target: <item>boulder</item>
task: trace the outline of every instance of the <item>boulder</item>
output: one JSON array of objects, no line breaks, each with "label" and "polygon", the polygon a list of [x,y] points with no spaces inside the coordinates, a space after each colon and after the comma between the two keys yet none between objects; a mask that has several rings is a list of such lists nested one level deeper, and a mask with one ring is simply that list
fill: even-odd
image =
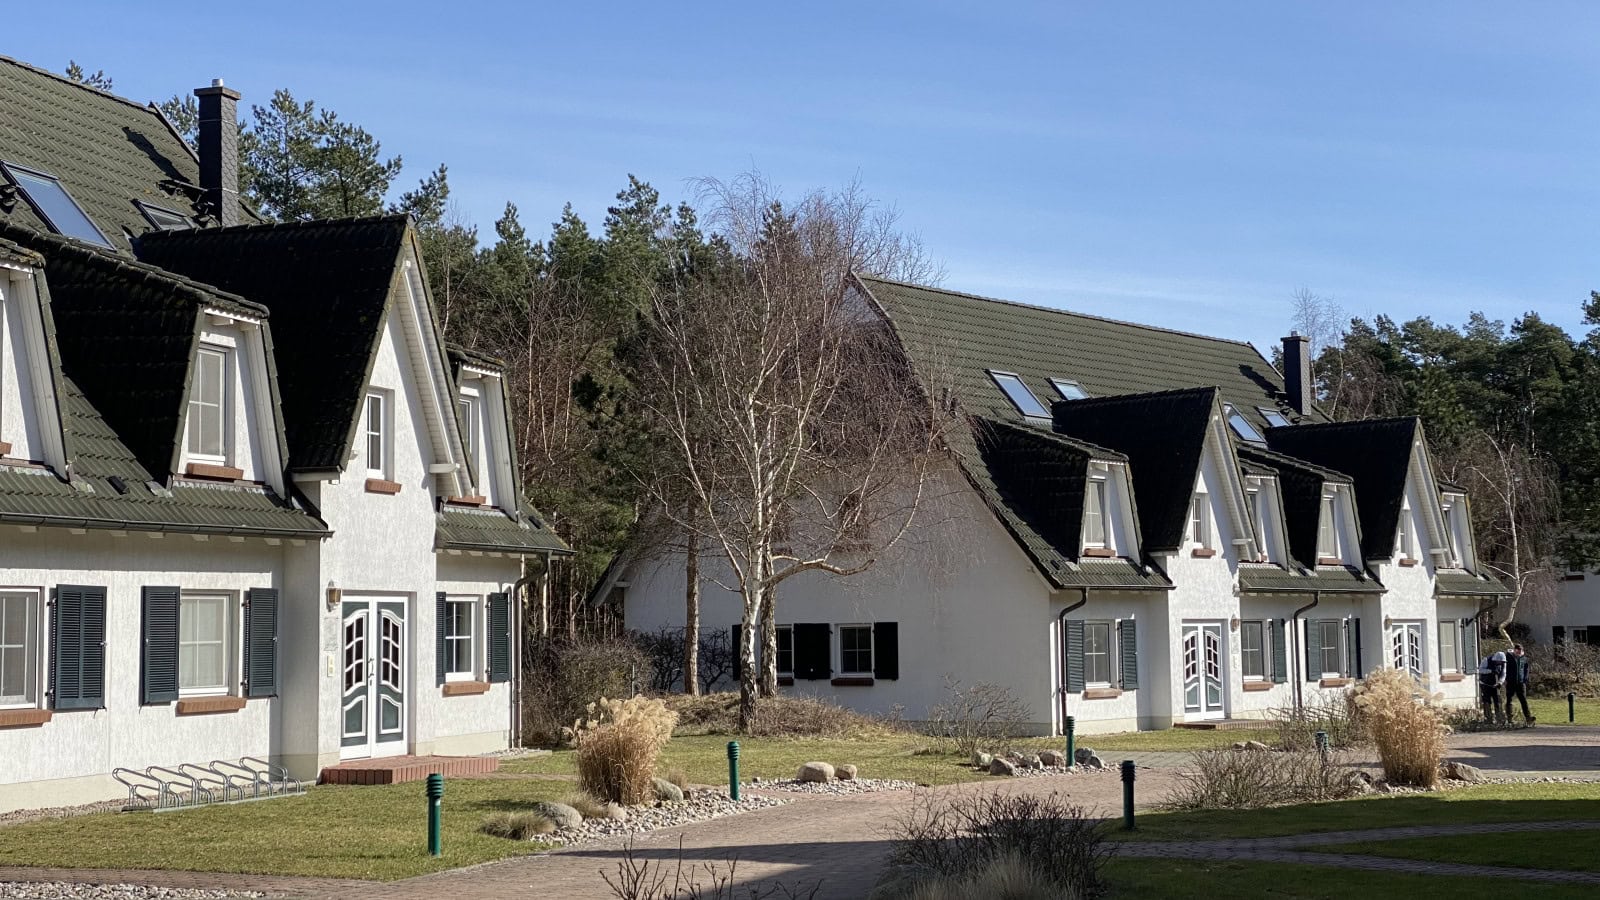
[{"label": "boulder", "polygon": [[1079,747],[1075,749],[1074,757],[1076,764],[1086,764],[1089,759],[1096,756],[1096,751],[1088,747]]},{"label": "boulder", "polygon": [[1237,751],[1242,751],[1246,749],[1246,743],[1242,741],[1237,741],[1232,743],[1232,750]]},{"label": "boulder", "polygon": [[1009,760],[1001,757],[996,757],[991,762],[989,769],[990,775],[1013,776],[1016,774],[1016,765]]},{"label": "boulder", "polygon": [[858,768],[852,764],[846,764],[835,767],[835,772],[837,779],[841,781],[854,781],[858,773]]},{"label": "boulder", "polygon": [[1095,770],[1104,769],[1105,765],[1103,761],[1098,755],[1090,754],[1087,759],[1080,763],[1086,768]]},{"label": "boulder", "polygon": [[1370,778],[1371,777],[1359,772],[1353,774],[1349,780],[1349,789],[1352,794],[1357,796],[1374,793],[1375,789]]},{"label": "boulder", "polygon": [[834,779],[835,771],[833,766],[825,762],[812,761],[802,765],[798,770],[795,780],[801,782],[808,782],[825,783]]},{"label": "boulder", "polygon": [[1271,749],[1268,745],[1262,742],[1254,740],[1248,740],[1244,742],[1244,749],[1248,751],[1261,752],[1267,752]]},{"label": "boulder", "polygon": [[1005,758],[1016,764],[1023,764],[1026,760],[1026,756],[1019,751],[1014,750],[1006,753]]},{"label": "boulder", "polygon": [[583,817],[574,807],[562,803],[549,801],[541,801],[530,804],[529,811],[543,816],[551,820],[560,828],[579,828],[583,822]]},{"label": "boulder", "polygon": [[1451,761],[1444,764],[1444,776],[1448,779],[1473,783],[1481,783],[1489,781],[1487,777],[1479,768],[1468,764],[1455,761]]},{"label": "boulder", "polygon": [[993,757],[988,753],[981,751],[975,751],[973,755],[971,764],[974,768],[987,769],[991,764]]},{"label": "boulder", "polygon": [[683,791],[675,784],[660,777],[652,778],[652,784],[657,800],[663,802],[681,802],[684,798]]},{"label": "boulder", "polygon": [[607,803],[604,818],[614,821],[621,822],[626,822],[628,818],[627,810],[623,807],[614,803]]},{"label": "boulder", "polygon": [[1042,765],[1048,767],[1063,767],[1066,763],[1065,756],[1062,752],[1054,750],[1045,750],[1040,752],[1038,757]]},{"label": "boulder", "polygon": [[1025,767],[1031,769],[1043,769],[1043,763],[1040,756],[1036,755],[1028,755],[1021,764]]}]

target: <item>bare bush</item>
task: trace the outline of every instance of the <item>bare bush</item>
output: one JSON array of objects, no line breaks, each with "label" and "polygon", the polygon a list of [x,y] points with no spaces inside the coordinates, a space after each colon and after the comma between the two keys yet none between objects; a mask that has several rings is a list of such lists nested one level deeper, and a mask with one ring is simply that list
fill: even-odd
[{"label": "bare bush", "polygon": [[1316,736],[1319,731],[1328,734],[1330,748],[1345,749],[1366,745],[1370,739],[1357,712],[1345,694],[1319,696],[1298,708],[1292,707],[1274,710],[1269,714],[1275,730],[1278,748],[1290,751],[1306,751],[1318,749]]},{"label": "bare bush", "polygon": [[690,863],[685,859],[681,836],[676,856],[670,867],[666,861],[652,861],[638,856],[631,837],[624,846],[623,858],[617,865],[615,877],[602,871],[601,876],[617,900],[812,900],[820,891],[821,881],[809,883],[736,885],[737,857],[731,857],[725,866],[715,862]]},{"label": "bare bush", "polygon": [[1337,752],[1291,751],[1285,752],[1218,750],[1195,753],[1192,770],[1186,771],[1163,800],[1161,808],[1173,810],[1230,809],[1258,809],[1282,804],[1343,799],[1359,791],[1359,776],[1348,766],[1345,756]]},{"label": "bare bush", "polygon": [[530,745],[554,746],[560,742],[563,730],[585,714],[586,709],[602,697],[629,697],[638,685],[649,681],[649,662],[631,641],[620,639],[598,640],[569,638],[559,635],[535,642],[528,655],[523,684],[524,740]]},{"label": "bare bush", "polygon": [[980,682],[967,687],[954,678],[945,677],[946,700],[930,711],[937,735],[951,742],[957,754],[968,756],[985,747],[1005,745],[1014,737],[1021,722],[1026,720],[1027,710],[1011,689],[1002,685]]},{"label": "bare bush", "polygon": [[1028,862],[1028,883],[1049,889],[1048,897],[1096,897],[1103,891],[1102,868],[1114,852],[1095,821],[1055,792],[1045,796],[995,793],[941,798],[926,793],[916,796],[894,828],[887,874],[873,895],[880,900],[903,900],[930,895],[937,885],[953,886],[978,879],[1004,859],[1015,857]]},{"label": "bare bush", "polygon": [[1056,900],[1062,895],[1040,876],[1033,865],[1016,853],[1011,853],[992,861],[979,871],[957,879],[921,881],[905,900]]},{"label": "bare bush", "polygon": [[1440,696],[1431,696],[1422,691],[1408,673],[1394,669],[1381,669],[1370,674],[1352,690],[1352,696],[1376,743],[1387,780],[1392,784],[1431,788],[1438,782],[1440,764],[1444,753],[1444,710],[1439,704]]},{"label": "bare bush", "polygon": [[611,802],[627,805],[643,803],[654,796],[652,783],[660,750],[670,741],[676,717],[660,700],[636,697],[628,700],[600,700],[590,708],[590,718],[576,723],[577,765],[581,785],[585,791]]},{"label": "bare bush", "polygon": [[[865,736],[887,733],[893,729],[883,722],[850,710],[824,699],[794,696],[775,696],[758,700],[748,733],[757,736],[782,737],[820,737],[835,738]],[[738,734],[739,694],[728,692],[695,697],[675,695],[663,699],[679,716],[678,734]]]},{"label": "bare bush", "polygon": [[1600,647],[1568,641],[1559,645],[1531,644],[1525,647],[1530,660],[1529,671],[1530,678],[1529,693],[1537,696],[1561,697],[1570,692],[1586,697],[1600,696]]}]

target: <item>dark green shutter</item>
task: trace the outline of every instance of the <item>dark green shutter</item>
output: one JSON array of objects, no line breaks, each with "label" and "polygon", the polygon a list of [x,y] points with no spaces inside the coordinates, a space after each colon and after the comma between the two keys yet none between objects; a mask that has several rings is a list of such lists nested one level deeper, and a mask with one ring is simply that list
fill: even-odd
[{"label": "dark green shutter", "polygon": [[268,587],[248,590],[245,611],[244,646],[245,695],[250,698],[277,697],[279,687],[277,679],[278,657],[278,592]]},{"label": "dark green shutter", "polygon": [[1319,638],[1314,641],[1314,636],[1318,635],[1321,620],[1303,619],[1304,634],[1305,680],[1313,682],[1320,680],[1321,672]]},{"label": "dark green shutter", "polygon": [[1120,651],[1121,688],[1125,690],[1134,690],[1138,688],[1138,662],[1136,632],[1136,622],[1132,620],[1121,620],[1118,624]]},{"label": "dark green shutter", "polygon": [[1084,653],[1085,645],[1084,622],[1080,620],[1068,620],[1063,625],[1063,662],[1065,674],[1066,692],[1071,693],[1083,692],[1085,685],[1085,664]]},{"label": "dark green shutter", "polygon": [[1351,616],[1343,621],[1345,648],[1345,675],[1354,678],[1361,678],[1362,672],[1360,618]]},{"label": "dark green shutter", "polygon": [[873,625],[873,647],[874,675],[875,679],[898,680],[899,673],[898,623],[894,622],[878,622]]},{"label": "dark green shutter", "polygon": [[180,604],[178,587],[148,586],[142,589],[141,692],[141,704],[148,705],[168,703],[177,699],[179,690],[179,670],[178,657]]},{"label": "dark green shutter", "polygon": [[731,628],[731,636],[733,651],[733,678],[736,684],[743,678],[743,649],[740,641],[742,630],[742,624],[733,624]]},{"label": "dark green shutter", "polygon": [[104,657],[106,614],[106,587],[61,585],[56,588],[51,611],[51,645],[52,707],[59,710],[104,708]]},{"label": "dark green shutter", "polygon": [[1284,620],[1268,620],[1267,625],[1270,630],[1271,640],[1272,666],[1271,681],[1275,683],[1284,683],[1287,679],[1287,653]]},{"label": "dark green shutter", "polygon": [[446,680],[446,672],[448,665],[448,656],[446,635],[447,629],[448,606],[445,592],[437,592],[436,597],[436,685],[443,685]]},{"label": "dark green shutter", "polygon": [[1461,619],[1461,642],[1464,659],[1463,666],[1473,672],[1478,670],[1480,663],[1478,640],[1478,631],[1475,618]]},{"label": "dark green shutter", "polygon": [[831,678],[831,641],[832,627],[826,623],[796,623],[793,628],[795,678],[807,680],[823,680]]},{"label": "dark green shutter", "polygon": [[488,596],[488,659],[489,681],[497,683],[509,682],[511,677],[511,621],[509,595],[505,593],[493,593]]},{"label": "dark green shutter", "polygon": [[1565,643],[1566,639],[1566,630],[1564,626],[1552,626],[1552,641],[1553,645],[1559,645]]}]

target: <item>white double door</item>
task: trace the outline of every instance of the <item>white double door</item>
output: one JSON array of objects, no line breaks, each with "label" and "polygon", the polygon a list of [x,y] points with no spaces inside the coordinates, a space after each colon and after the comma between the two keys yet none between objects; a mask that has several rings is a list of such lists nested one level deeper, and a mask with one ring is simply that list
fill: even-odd
[{"label": "white double door", "polygon": [[341,731],[341,758],[361,758],[400,755],[406,753],[406,740],[408,667],[406,602],[403,598],[344,595],[341,605],[342,664]]},{"label": "white double door", "polygon": [[1226,655],[1223,644],[1223,624],[1219,622],[1185,622],[1182,626],[1182,662],[1184,709],[1185,719],[1201,719],[1222,718],[1225,714],[1226,681]]}]

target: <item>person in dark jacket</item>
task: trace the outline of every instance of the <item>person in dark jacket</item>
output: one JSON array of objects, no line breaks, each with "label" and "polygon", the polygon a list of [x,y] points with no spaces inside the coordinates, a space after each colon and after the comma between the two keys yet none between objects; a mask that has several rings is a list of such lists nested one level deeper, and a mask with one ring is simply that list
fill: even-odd
[{"label": "person in dark jacket", "polygon": [[1488,724],[1503,724],[1502,699],[1504,692],[1506,664],[1506,653],[1497,651],[1481,660],[1478,670],[1481,703],[1485,720]]},{"label": "person in dark jacket", "polygon": [[1508,725],[1513,717],[1513,699],[1520,701],[1521,712],[1526,723],[1530,725],[1536,721],[1531,714],[1526,695],[1530,662],[1521,644],[1516,644],[1507,656],[1505,674],[1505,715]]}]

